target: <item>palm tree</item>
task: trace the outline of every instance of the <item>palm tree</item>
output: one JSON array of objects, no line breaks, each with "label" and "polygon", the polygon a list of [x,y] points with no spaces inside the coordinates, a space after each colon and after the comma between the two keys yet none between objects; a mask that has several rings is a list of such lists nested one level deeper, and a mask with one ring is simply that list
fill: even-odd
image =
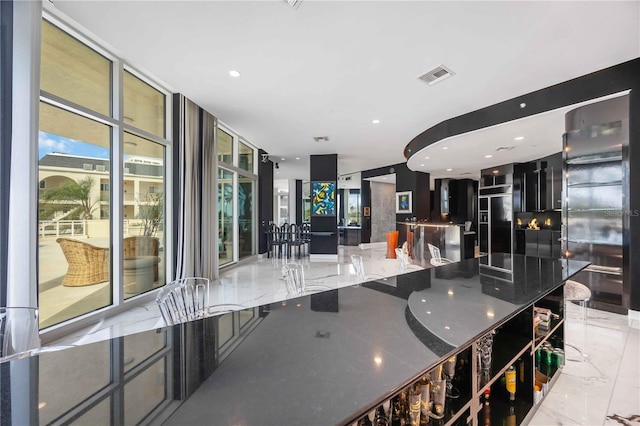
[{"label": "palm tree", "polygon": [[143,223],[142,235],[154,237],[158,229],[162,223],[164,210],[163,195],[162,193],[150,193],[145,196],[143,200],[138,200],[139,212],[135,218],[142,219],[142,225]]},{"label": "palm tree", "polygon": [[98,200],[92,201],[90,194],[95,180],[90,176],[86,176],[78,181],[67,181],[55,188],[46,191],[41,195],[40,205],[44,213],[51,213],[65,209],[73,209],[66,217],[70,219],[92,219],[95,208]]}]

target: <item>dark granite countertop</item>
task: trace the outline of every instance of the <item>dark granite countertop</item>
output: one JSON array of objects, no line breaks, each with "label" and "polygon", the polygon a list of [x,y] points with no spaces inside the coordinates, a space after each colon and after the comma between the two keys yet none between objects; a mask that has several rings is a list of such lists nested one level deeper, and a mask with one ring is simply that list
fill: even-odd
[{"label": "dark granite countertop", "polygon": [[115,423],[136,423],[141,420],[154,424],[185,425],[193,424],[324,425],[340,423],[394,393],[441,359],[522,310],[586,266],[584,262],[513,256],[506,264],[512,265],[511,276],[506,278],[503,270],[499,274],[482,259],[472,259],[443,267],[421,270],[383,280],[302,297],[257,308],[259,314],[232,350],[227,350],[222,361],[221,331],[226,317],[216,317],[14,361],[1,365],[0,382],[2,391],[0,424],[11,418],[22,420],[13,424],[46,423],[71,419],[90,419],[91,424],[109,424],[108,416],[117,416]]}]

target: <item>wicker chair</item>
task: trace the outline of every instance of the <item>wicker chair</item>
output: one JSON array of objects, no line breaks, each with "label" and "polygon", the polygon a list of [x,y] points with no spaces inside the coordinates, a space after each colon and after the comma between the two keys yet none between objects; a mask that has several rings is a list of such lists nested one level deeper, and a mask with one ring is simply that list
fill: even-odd
[{"label": "wicker chair", "polygon": [[68,270],[62,282],[63,285],[72,287],[79,286],[85,286],[99,283],[109,281],[110,263],[109,249],[94,246],[88,243],[77,240],[66,238],[59,238],[55,241],[60,245],[64,255],[68,263]]},{"label": "wicker chair", "polygon": [[[150,256],[159,257],[159,239],[155,237],[145,236],[132,236],[123,239],[123,259],[130,259],[142,256]],[[154,281],[158,281],[158,266],[159,258],[158,258],[154,268]]]}]

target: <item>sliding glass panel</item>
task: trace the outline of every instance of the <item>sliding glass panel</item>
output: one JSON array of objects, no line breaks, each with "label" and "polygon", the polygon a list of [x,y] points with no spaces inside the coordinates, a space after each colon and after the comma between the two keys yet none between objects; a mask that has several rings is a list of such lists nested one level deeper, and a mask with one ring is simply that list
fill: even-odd
[{"label": "sliding glass panel", "polygon": [[124,369],[126,373],[161,350],[166,347],[166,331],[161,332],[151,333],[139,333],[125,336],[123,339],[124,343],[124,356],[125,362]]},{"label": "sliding glass panel", "polygon": [[[77,407],[82,402],[111,383],[111,374],[110,341],[106,341],[81,346],[70,351],[64,350],[51,352],[37,358],[39,371],[38,378],[38,414],[40,424],[49,424],[62,415]],[[60,377],[68,377],[70,383],[81,383],[83,386],[69,386],[59,381]],[[91,359],[92,363],[87,363],[86,359]],[[101,422],[96,424],[106,424]]]},{"label": "sliding glass panel", "polygon": [[44,103],[40,103],[39,163],[39,293],[40,327],[44,328],[107,306],[113,302],[110,278],[110,234],[111,224],[108,213],[105,218],[100,211],[109,211],[108,189],[111,185],[110,164],[111,127]]},{"label": "sliding glass panel", "polygon": [[254,240],[253,236],[254,226],[253,216],[254,202],[254,189],[255,181],[247,177],[239,176],[238,193],[238,236],[239,258],[241,259],[254,254]]},{"label": "sliding glass panel", "polygon": [[228,133],[218,128],[217,132],[218,140],[218,161],[223,162],[229,164],[233,164],[233,137]]},{"label": "sliding glass panel", "polygon": [[140,294],[165,284],[164,272],[166,268],[164,227],[165,221],[164,185],[165,171],[165,149],[162,145],[126,132],[124,132],[124,160],[123,205],[124,219],[123,262],[123,278],[125,298]]},{"label": "sliding glass panel", "polygon": [[124,122],[155,135],[161,137],[165,137],[165,95],[161,92],[151,86],[125,70],[124,75]]},{"label": "sliding glass panel", "polygon": [[[112,420],[111,405],[111,399],[108,397],[84,413],[80,417],[74,421],[74,425],[100,425],[115,424],[116,422]],[[41,422],[41,424],[47,424],[49,423]]]},{"label": "sliding glass panel", "polygon": [[234,249],[233,244],[234,238],[233,219],[234,215],[233,196],[233,173],[229,171],[219,168],[218,173],[218,186],[219,242],[219,264],[222,265],[233,261],[234,257]]},{"label": "sliding glass panel", "polygon": [[166,358],[161,358],[160,360],[138,375],[125,385],[124,394],[124,401],[125,425],[136,425],[149,416],[153,410],[167,398],[166,383],[167,378],[165,366],[167,362]]},{"label": "sliding glass panel", "polygon": [[254,172],[254,150],[250,147],[241,142],[239,144],[239,162],[238,167],[244,170],[248,171],[252,173]]},{"label": "sliding glass panel", "polygon": [[41,68],[40,79],[41,89],[47,92],[98,112],[105,115],[111,115],[111,61],[96,52],[90,48],[46,21],[42,22]]}]

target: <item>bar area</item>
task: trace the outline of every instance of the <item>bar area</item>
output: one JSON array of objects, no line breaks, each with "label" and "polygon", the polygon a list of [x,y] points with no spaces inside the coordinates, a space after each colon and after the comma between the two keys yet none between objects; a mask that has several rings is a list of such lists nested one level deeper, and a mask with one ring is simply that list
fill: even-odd
[{"label": "bar area", "polygon": [[[552,385],[556,372],[537,364],[536,351],[547,341],[563,349],[563,284],[588,264],[584,262],[516,256],[512,282],[482,278],[479,259],[462,260],[461,265],[478,272],[471,278],[439,278],[437,267],[312,294],[255,307],[257,314],[251,330],[231,352],[222,352],[222,324],[230,313],[57,352],[46,352],[2,365],[15,374],[3,384],[3,402],[24,402],[11,410],[2,410],[3,425],[11,415],[37,423],[66,408],[56,406],[56,400],[44,391],[56,382],[90,395],[100,388],[63,368],[53,368],[62,356],[73,358],[78,365],[90,364],[107,346],[112,348],[109,362],[122,371],[126,380],[124,397],[132,402],[163,389],[168,393],[155,410],[149,424],[181,425],[214,422],[218,424],[367,424],[363,417],[385,416],[390,422],[394,416],[420,416],[410,407],[402,408],[419,386],[433,386],[431,412],[430,424],[465,424],[488,415],[479,401],[488,390],[491,394],[491,418],[497,425],[516,415],[518,425],[529,417],[543,396],[535,397],[536,380]],[[534,309],[544,307],[553,311],[553,325],[543,334],[534,322]],[[517,388],[513,402],[499,380],[514,364],[517,369]],[[124,423],[135,417],[138,404],[126,403],[117,409]],[[91,402],[98,407],[123,391],[117,386]],[[41,382],[39,387],[31,388],[28,400],[21,395],[27,381]],[[153,380],[137,380],[155,369],[154,365],[163,367]],[[488,353],[487,358],[477,358],[478,350]]]}]

